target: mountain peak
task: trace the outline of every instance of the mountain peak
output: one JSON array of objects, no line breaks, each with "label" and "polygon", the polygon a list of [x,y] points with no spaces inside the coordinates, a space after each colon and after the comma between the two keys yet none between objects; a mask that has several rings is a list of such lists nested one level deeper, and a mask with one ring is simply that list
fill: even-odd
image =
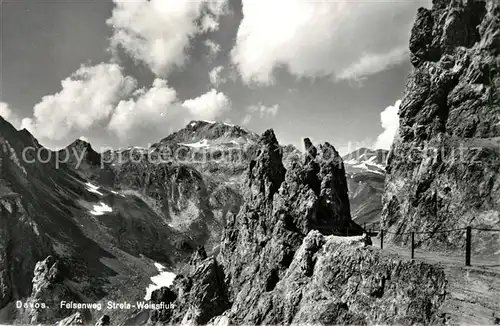
[{"label": "mountain peak", "polygon": [[229,142],[238,143],[256,143],[259,137],[258,135],[242,127],[228,123],[220,121],[192,120],[182,129],[161,140],[161,143],[173,145],[182,144],[190,144],[202,142],[215,141],[219,143]]},{"label": "mountain peak", "polygon": [[3,136],[7,134],[11,134],[17,132],[16,128],[7,120],[5,119],[0,115],[0,136]]},{"label": "mountain peak", "polygon": [[74,141],[65,148],[81,148],[92,149],[92,145],[88,142],[84,140],[80,139],[77,139]]}]

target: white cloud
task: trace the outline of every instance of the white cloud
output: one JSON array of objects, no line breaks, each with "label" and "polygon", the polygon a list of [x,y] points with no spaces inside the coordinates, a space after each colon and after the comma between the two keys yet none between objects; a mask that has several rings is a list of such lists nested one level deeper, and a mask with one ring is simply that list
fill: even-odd
[{"label": "white cloud", "polygon": [[123,74],[121,67],[115,64],[102,63],[95,66],[82,66],[71,76],[61,82],[62,90],[58,93],[46,96],[34,107],[33,118],[25,118],[22,122],[22,128],[26,128],[39,137],[56,141],[65,139],[72,131],[85,131],[95,124],[108,118],[119,101],[130,94],[136,86],[136,80]]},{"label": "white cloud", "polygon": [[168,86],[167,81],[162,79],[156,79],[151,88],[137,90],[134,98],[121,101],[115,109],[108,126],[108,129],[116,134],[124,143],[130,143],[146,134],[152,137],[159,137],[164,136],[166,132],[180,128],[188,121],[198,119],[209,120],[217,118],[230,109],[230,102],[226,95],[212,90],[194,99],[185,100],[182,104],[177,97],[176,91],[172,88]]},{"label": "white cloud", "polygon": [[153,83],[152,87],[148,89],[141,89],[135,92],[136,98],[127,100],[120,101],[115,109],[107,128],[116,134],[123,140],[130,140],[136,137],[146,129],[159,128],[168,125],[169,119],[176,114],[175,109],[177,99],[176,91],[168,86],[166,81],[162,79],[156,79]]},{"label": "white cloud", "polygon": [[244,126],[245,125],[249,124],[251,121],[253,117],[252,115],[247,113],[242,120],[241,124]]},{"label": "white cloud", "polygon": [[406,46],[402,46],[404,47],[396,48],[387,53],[382,54],[364,55],[359,59],[359,61],[353,64],[341,72],[337,77],[338,79],[355,80],[361,79],[366,76],[378,73],[388,68],[392,65],[398,64],[405,60],[407,52]]},{"label": "white cloud", "polygon": [[[106,130],[116,134],[122,142],[129,144],[147,142],[183,126],[187,121],[195,119],[214,119],[231,109],[231,103],[226,95],[213,89],[199,97],[182,102],[174,89],[169,86],[166,80],[159,78],[155,79],[151,87],[137,89],[137,82],[134,78],[124,75],[119,65],[102,63],[96,66],[82,66],[72,75],[61,82],[62,88],[60,92],[43,97],[40,103],[36,104],[33,111],[33,117],[22,119],[22,127],[29,130],[44,143],[56,147],[73,137],[77,138],[94,127],[107,126]],[[0,114],[11,119],[15,116],[7,105],[0,102]]]},{"label": "white cloud", "polygon": [[222,75],[224,68],[223,66],[216,66],[218,67],[214,67],[209,73],[209,76],[211,84],[217,87],[219,85],[222,83],[224,83],[226,80]]},{"label": "white cloud", "polygon": [[8,120],[12,113],[12,111],[8,105],[7,103],[1,102],[0,103],[0,116],[1,116],[6,120]]},{"label": "white cloud", "polygon": [[257,105],[250,106],[246,109],[247,113],[244,117],[241,123],[243,125],[247,125],[252,120],[254,115],[257,115],[260,119],[275,117],[277,114],[280,108],[278,104],[269,107],[260,103]]},{"label": "white cloud", "polygon": [[207,47],[209,51],[209,55],[211,59],[215,58],[220,51],[221,50],[221,46],[213,41],[214,40],[207,39],[204,43],[206,47]]},{"label": "white cloud", "polygon": [[333,75],[336,79],[345,79],[358,78],[378,72],[405,59],[408,40],[409,33],[419,6],[430,4],[430,0],[400,1],[375,0],[369,1],[358,1],[342,0],[336,1],[270,0],[243,0],[243,19],[239,27],[236,43],[232,51],[232,60],[237,66],[244,82],[253,82],[269,83],[273,81],[272,71],[276,66],[286,65],[290,72],[298,76],[312,77]]},{"label": "white cloud", "polygon": [[183,102],[182,106],[188,109],[190,113],[194,118],[204,120],[212,120],[220,116],[231,109],[231,103],[229,99],[225,94],[221,92],[217,92],[215,89],[211,89],[210,91],[194,99],[187,100]]},{"label": "white cloud", "polygon": [[279,106],[278,104],[268,107],[262,104],[252,106],[248,107],[247,111],[252,113],[256,113],[258,114],[260,118],[272,117],[276,116],[279,110]]},{"label": "white cloud", "polygon": [[113,34],[111,38],[111,48],[116,50],[119,46],[130,56],[136,60],[146,63],[155,74],[164,75],[174,66],[181,66],[185,63],[186,55],[185,51],[194,36],[207,32],[217,30],[219,17],[224,14],[227,7],[227,1],[200,0],[196,1],[182,0],[176,1],[154,0],[138,0],[134,1],[124,0],[113,0],[115,4],[111,17],[107,22],[113,29]]},{"label": "white cloud", "polygon": [[378,137],[375,143],[374,147],[378,149],[390,149],[399,126],[399,118],[398,113],[401,102],[399,99],[393,106],[389,106],[381,112],[381,123],[384,130]]},{"label": "white cloud", "polygon": [[7,103],[3,102],[0,102],[0,116],[10,123],[16,128],[19,128],[20,122],[19,118],[18,117],[12,110]]}]

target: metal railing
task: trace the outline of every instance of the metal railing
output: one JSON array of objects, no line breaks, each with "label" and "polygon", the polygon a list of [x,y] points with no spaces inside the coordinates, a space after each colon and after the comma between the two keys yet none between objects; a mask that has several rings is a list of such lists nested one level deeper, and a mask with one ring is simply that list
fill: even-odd
[{"label": "metal railing", "polygon": [[393,232],[386,230],[382,229],[376,230],[372,229],[371,227],[367,229],[365,223],[364,228],[368,235],[372,236],[376,236],[380,233],[380,247],[383,251],[384,245],[384,234],[403,235],[411,235],[411,259],[414,260],[415,256],[415,234],[430,234],[447,233],[466,230],[465,260],[465,266],[471,266],[471,259],[472,237],[472,230],[491,232],[500,232],[500,229],[489,229],[469,226],[465,227],[452,229],[448,230],[432,231],[425,231],[417,232],[413,231],[409,232]]}]

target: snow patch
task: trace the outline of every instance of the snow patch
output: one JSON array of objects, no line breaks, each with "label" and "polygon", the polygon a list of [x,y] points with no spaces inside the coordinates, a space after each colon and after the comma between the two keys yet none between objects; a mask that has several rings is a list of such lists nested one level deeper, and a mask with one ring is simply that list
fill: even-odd
[{"label": "snow patch", "polygon": [[364,162],[353,166],[354,168],[365,169],[363,170],[368,170],[368,168]]},{"label": "snow patch", "polygon": [[87,191],[97,194],[101,196],[104,196],[103,193],[99,192],[100,187],[97,186],[92,184],[89,182],[88,182],[85,184]]},{"label": "snow patch", "polygon": [[118,195],[125,198],[126,196],[125,195],[120,193],[116,191],[114,191],[112,190],[111,192],[116,195]]},{"label": "snow patch", "polygon": [[[371,172],[379,174],[384,175],[384,171],[383,173],[384,167],[378,164],[366,164],[366,162],[363,162],[363,163],[356,165],[353,166],[353,168],[356,168]],[[383,171],[380,171],[381,170]]]},{"label": "snow patch", "polygon": [[156,262],[155,261],[154,265],[157,269],[159,272],[163,272],[166,268],[162,265]]},{"label": "snow patch", "polygon": [[180,143],[179,145],[187,146],[190,147],[194,148],[198,148],[209,147],[207,138],[202,140],[195,143]]},{"label": "snow patch", "polygon": [[358,161],[354,159],[351,159],[344,162],[346,164],[352,165],[359,164],[359,163]]},{"label": "snow patch", "polygon": [[146,294],[143,300],[150,300],[152,292],[163,287],[170,287],[172,284],[176,276],[176,274],[169,272],[165,271],[166,267],[160,264],[155,262],[154,265],[157,269],[159,273],[158,275],[151,277],[151,283],[146,289]]},{"label": "snow patch", "polygon": [[106,213],[110,213],[113,211],[111,207],[102,202],[101,201],[98,205],[94,205],[93,209],[90,213],[95,216],[101,216],[105,214]]},{"label": "snow patch", "polygon": [[40,235],[37,224],[36,223],[32,221],[31,223],[30,223],[34,232],[37,236],[41,236]]}]

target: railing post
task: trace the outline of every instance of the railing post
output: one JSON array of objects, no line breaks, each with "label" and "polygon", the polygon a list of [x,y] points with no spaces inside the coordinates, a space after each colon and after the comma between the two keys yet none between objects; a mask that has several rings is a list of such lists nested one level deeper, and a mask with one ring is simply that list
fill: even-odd
[{"label": "railing post", "polygon": [[414,232],[412,232],[411,235],[411,259],[414,260]]},{"label": "railing post", "polygon": [[383,229],[380,230],[381,238],[381,249],[383,249],[383,243],[384,233]]},{"label": "railing post", "polygon": [[471,228],[469,225],[466,229],[466,254],[465,261],[466,259],[465,265],[467,266],[471,266]]}]

